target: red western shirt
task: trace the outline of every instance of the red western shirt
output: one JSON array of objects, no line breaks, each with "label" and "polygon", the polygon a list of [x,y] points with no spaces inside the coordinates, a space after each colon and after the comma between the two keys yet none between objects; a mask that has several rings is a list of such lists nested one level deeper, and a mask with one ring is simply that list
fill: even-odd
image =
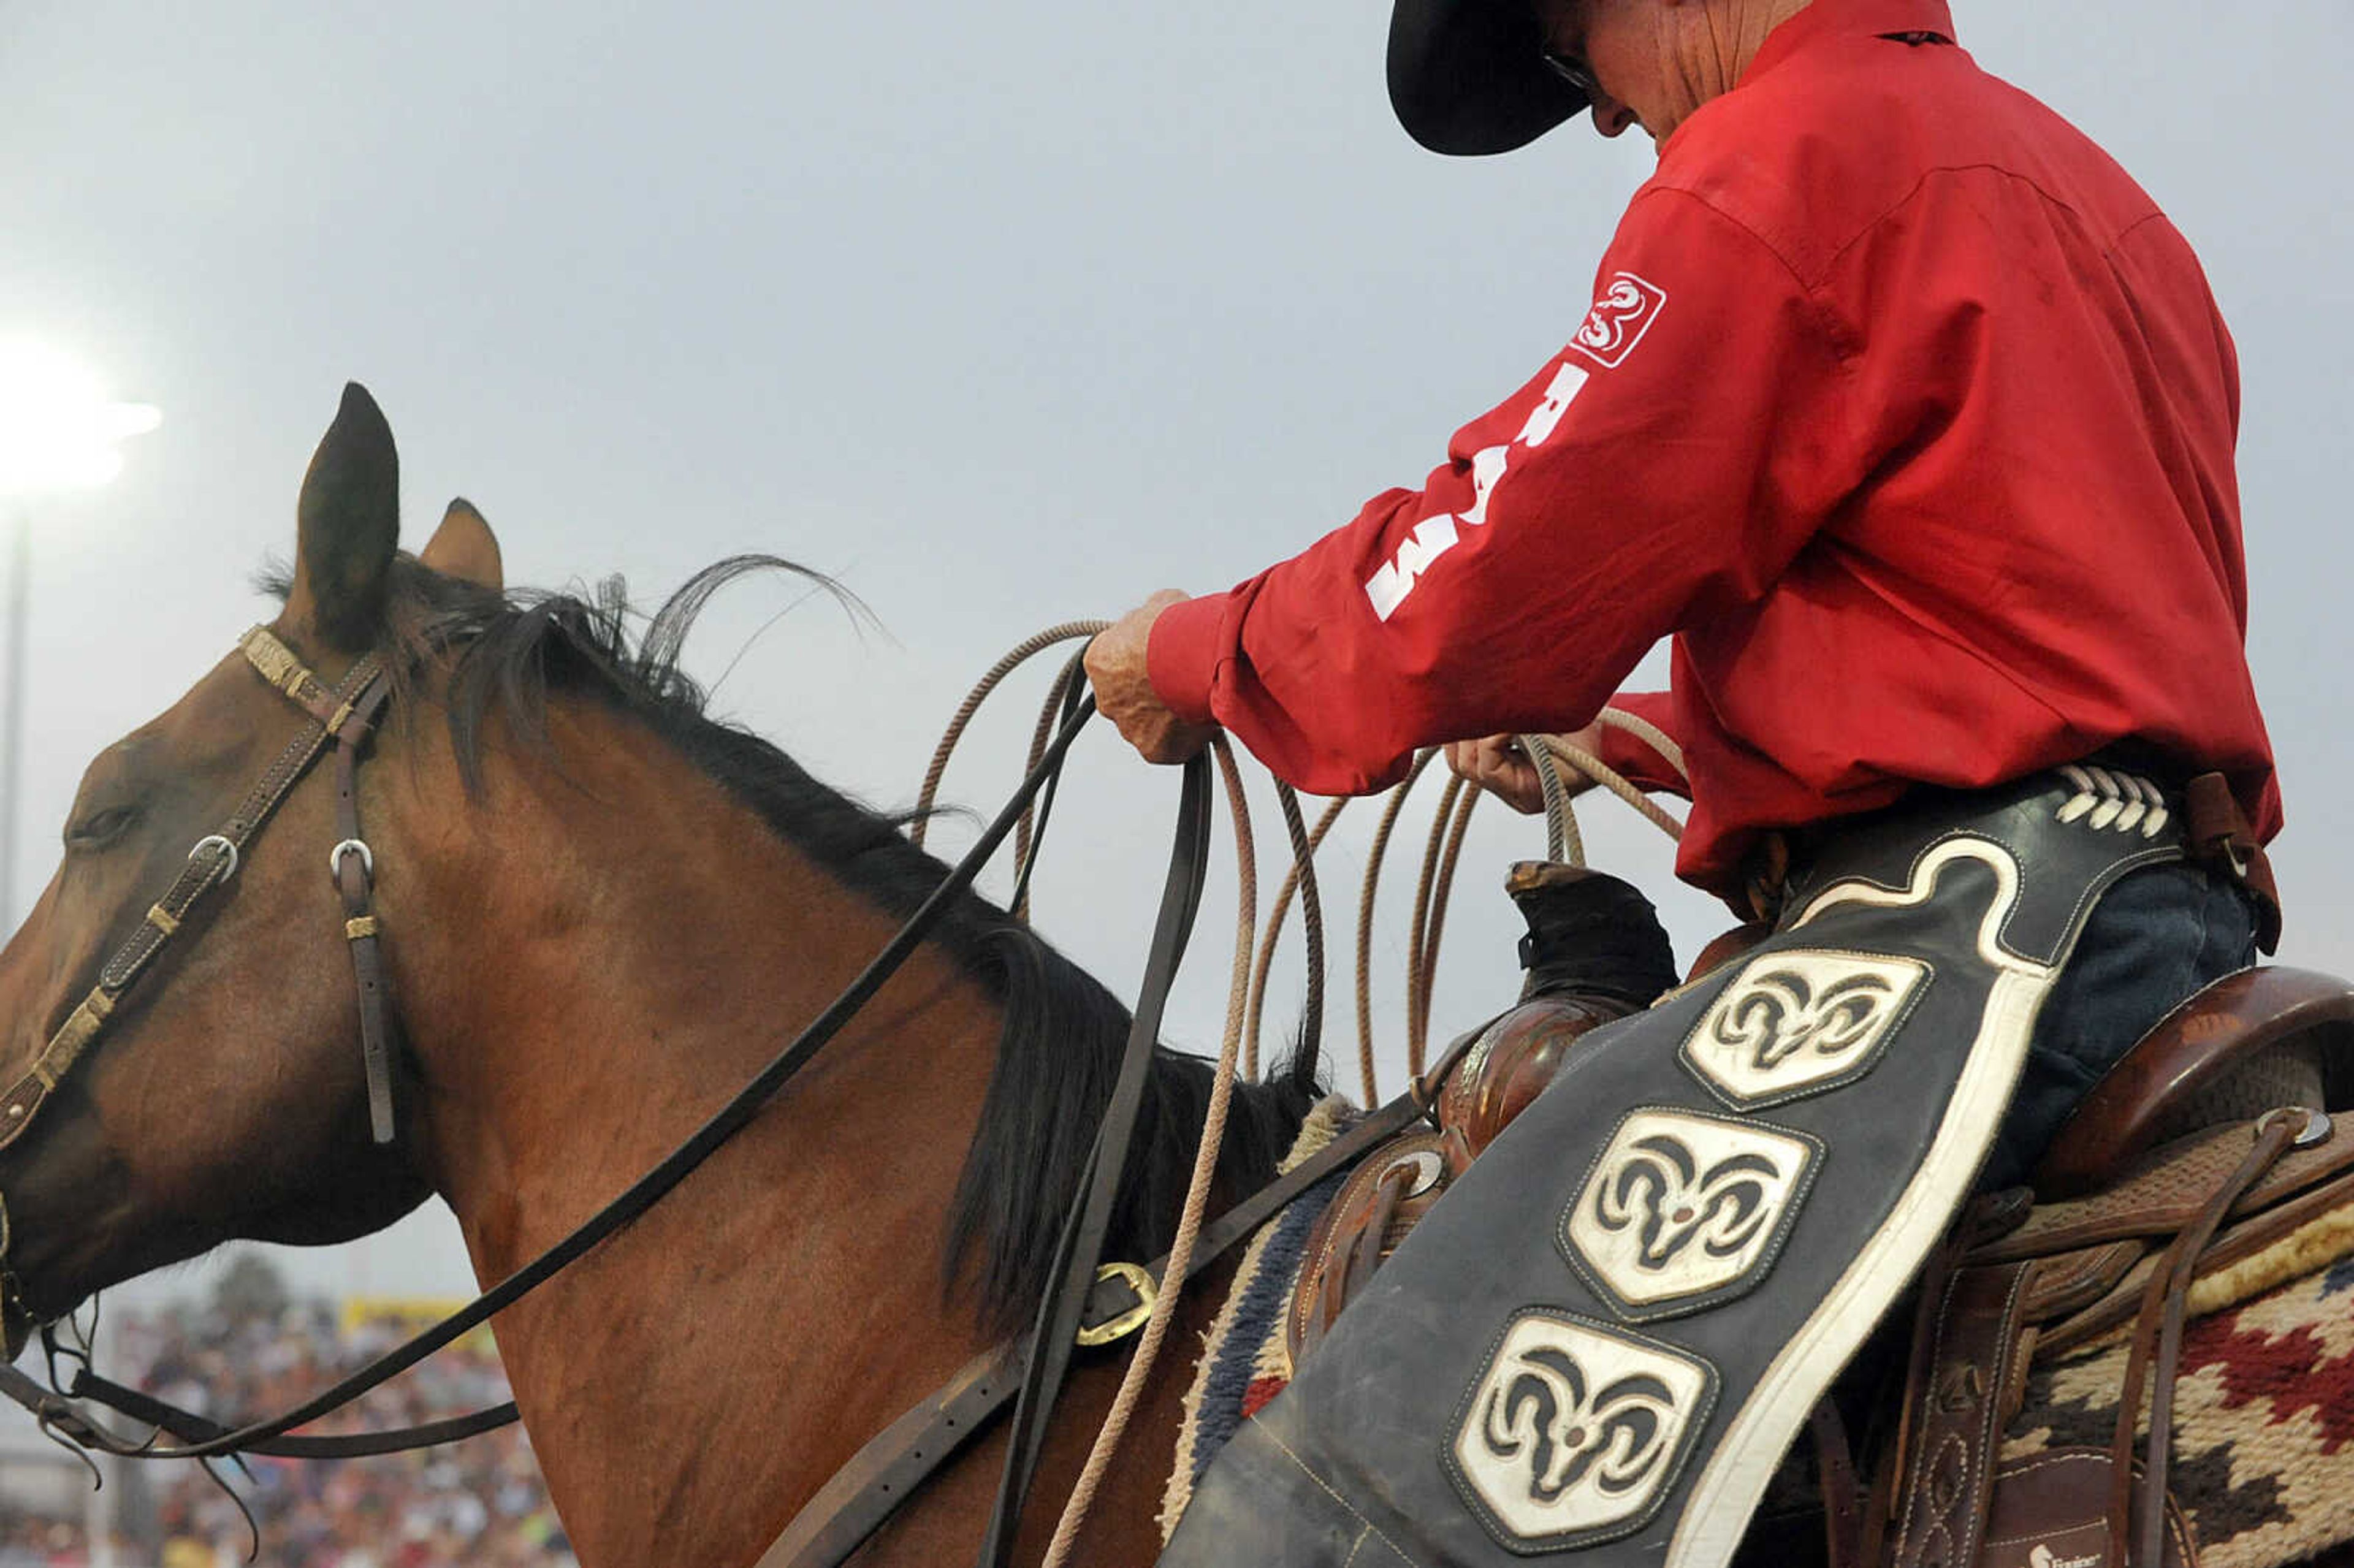
[{"label": "red western shirt", "polygon": [[[2247,601],[2233,458],[2238,403],[2235,352],[2190,248],[2144,192],[2086,137],[1956,48],[1944,0],[1819,0],[1776,30],[1734,90],[1702,107],[1669,137],[1599,267],[1595,302],[1572,342],[1503,404],[1463,428],[1421,491],[1392,490],[1293,560],[1161,615],[1148,650],[1152,685],[1182,717],[1224,724],[1283,778],[1320,793],[1363,792],[1395,780],[1417,747],[1457,737],[1583,726],[1660,637],[1674,637],[1670,695],[1617,699],[1662,725],[1684,747],[1694,802],[1678,870],[1701,885],[1729,892],[1755,834],[1886,805],[1914,783],[1986,787],[2131,737],[2229,777],[2262,838],[2281,824],[2270,749],[2243,651]],[[1642,749],[1619,740],[1612,759],[1660,785]]]}]

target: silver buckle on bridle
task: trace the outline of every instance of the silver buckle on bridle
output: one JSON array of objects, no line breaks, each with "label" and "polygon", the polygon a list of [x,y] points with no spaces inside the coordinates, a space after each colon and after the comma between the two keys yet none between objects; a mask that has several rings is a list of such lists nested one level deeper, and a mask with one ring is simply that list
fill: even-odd
[{"label": "silver buckle on bridle", "polygon": [[207,849],[217,846],[226,857],[225,864],[216,876],[216,882],[225,883],[233,879],[240,867],[239,853],[235,843],[224,835],[213,834],[200,840],[191,848],[187,859],[193,863],[203,855]]},{"label": "silver buckle on bridle", "polygon": [[340,883],[341,866],[345,856],[355,853],[361,859],[364,878],[373,882],[373,860],[371,849],[365,842],[357,839],[346,839],[335,844],[329,853],[329,866],[331,880]]}]

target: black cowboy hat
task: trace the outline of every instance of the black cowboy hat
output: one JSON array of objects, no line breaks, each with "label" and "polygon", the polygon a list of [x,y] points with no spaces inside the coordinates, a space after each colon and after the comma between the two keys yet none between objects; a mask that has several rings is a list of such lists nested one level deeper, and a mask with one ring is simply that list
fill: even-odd
[{"label": "black cowboy hat", "polygon": [[1529,0],[1394,0],[1387,52],[1387,80],[1394,110],[1405,130],[1426,148],[1447,154],[1488,154],[1517,149],[1588,107],[1588,99],[1543,63],[1542,37]]}]

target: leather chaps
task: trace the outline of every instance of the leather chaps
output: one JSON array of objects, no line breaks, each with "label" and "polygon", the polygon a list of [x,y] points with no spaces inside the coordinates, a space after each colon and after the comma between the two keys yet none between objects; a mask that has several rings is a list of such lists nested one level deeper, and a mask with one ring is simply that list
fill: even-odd
[{"label": "leather chaps", "polygon": [[1161,1561],[1169,1568],[1503,1565],[1564,1552],[1582,1563],[1716,1568],[1729,1560],[1771,1473],[1829,1383],[1922,1267],[1971,1189],[2017,1081],[2037,1017],[2097,898],[2124,874],[2183,855],[2179,814],[2134,779],[2114,793],[2048,775],[1985,793],[1923,797],[1841,830],[1794,875],[1779,927],[1763,944],[1638,1014],[1590,1033],[1555,1080],[1451,1188],[1335,1324],[1286,1393],[1247,1422],[1205,1474]]}]

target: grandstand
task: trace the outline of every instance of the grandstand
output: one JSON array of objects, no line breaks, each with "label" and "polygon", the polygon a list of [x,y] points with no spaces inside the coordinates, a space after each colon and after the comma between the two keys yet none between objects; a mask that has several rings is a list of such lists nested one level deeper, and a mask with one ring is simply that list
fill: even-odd
[{"label": "grandstand", "polygon": [[[20,1420],[0,1425],[0,1568],[226,1568],[249,1562],[259,1530],[258,1563],[271,1568],[568,1568],[574,1561],[524,1435],[515,1427],[429,1451],[337,1463],[254,1459],[243,1476],[228,1467],[217,1482],[194,1465],[105,1461],[106,1489],[93,1493],[87,1467]],[[266,1262],[254,1257],[221,1277],[207,1299],[175,1299],[107,1315],[101,1324],[99,1358],[111,1375],[221,1421],[276,1413],[325,1386],[454,1304],[441,1301],[361,1297],[295,1298]],[[409,1424],[498,1403],[509,1396],[494,1345],[486,1330],[461,1341],[313,1430],[325,1433]]]}]

